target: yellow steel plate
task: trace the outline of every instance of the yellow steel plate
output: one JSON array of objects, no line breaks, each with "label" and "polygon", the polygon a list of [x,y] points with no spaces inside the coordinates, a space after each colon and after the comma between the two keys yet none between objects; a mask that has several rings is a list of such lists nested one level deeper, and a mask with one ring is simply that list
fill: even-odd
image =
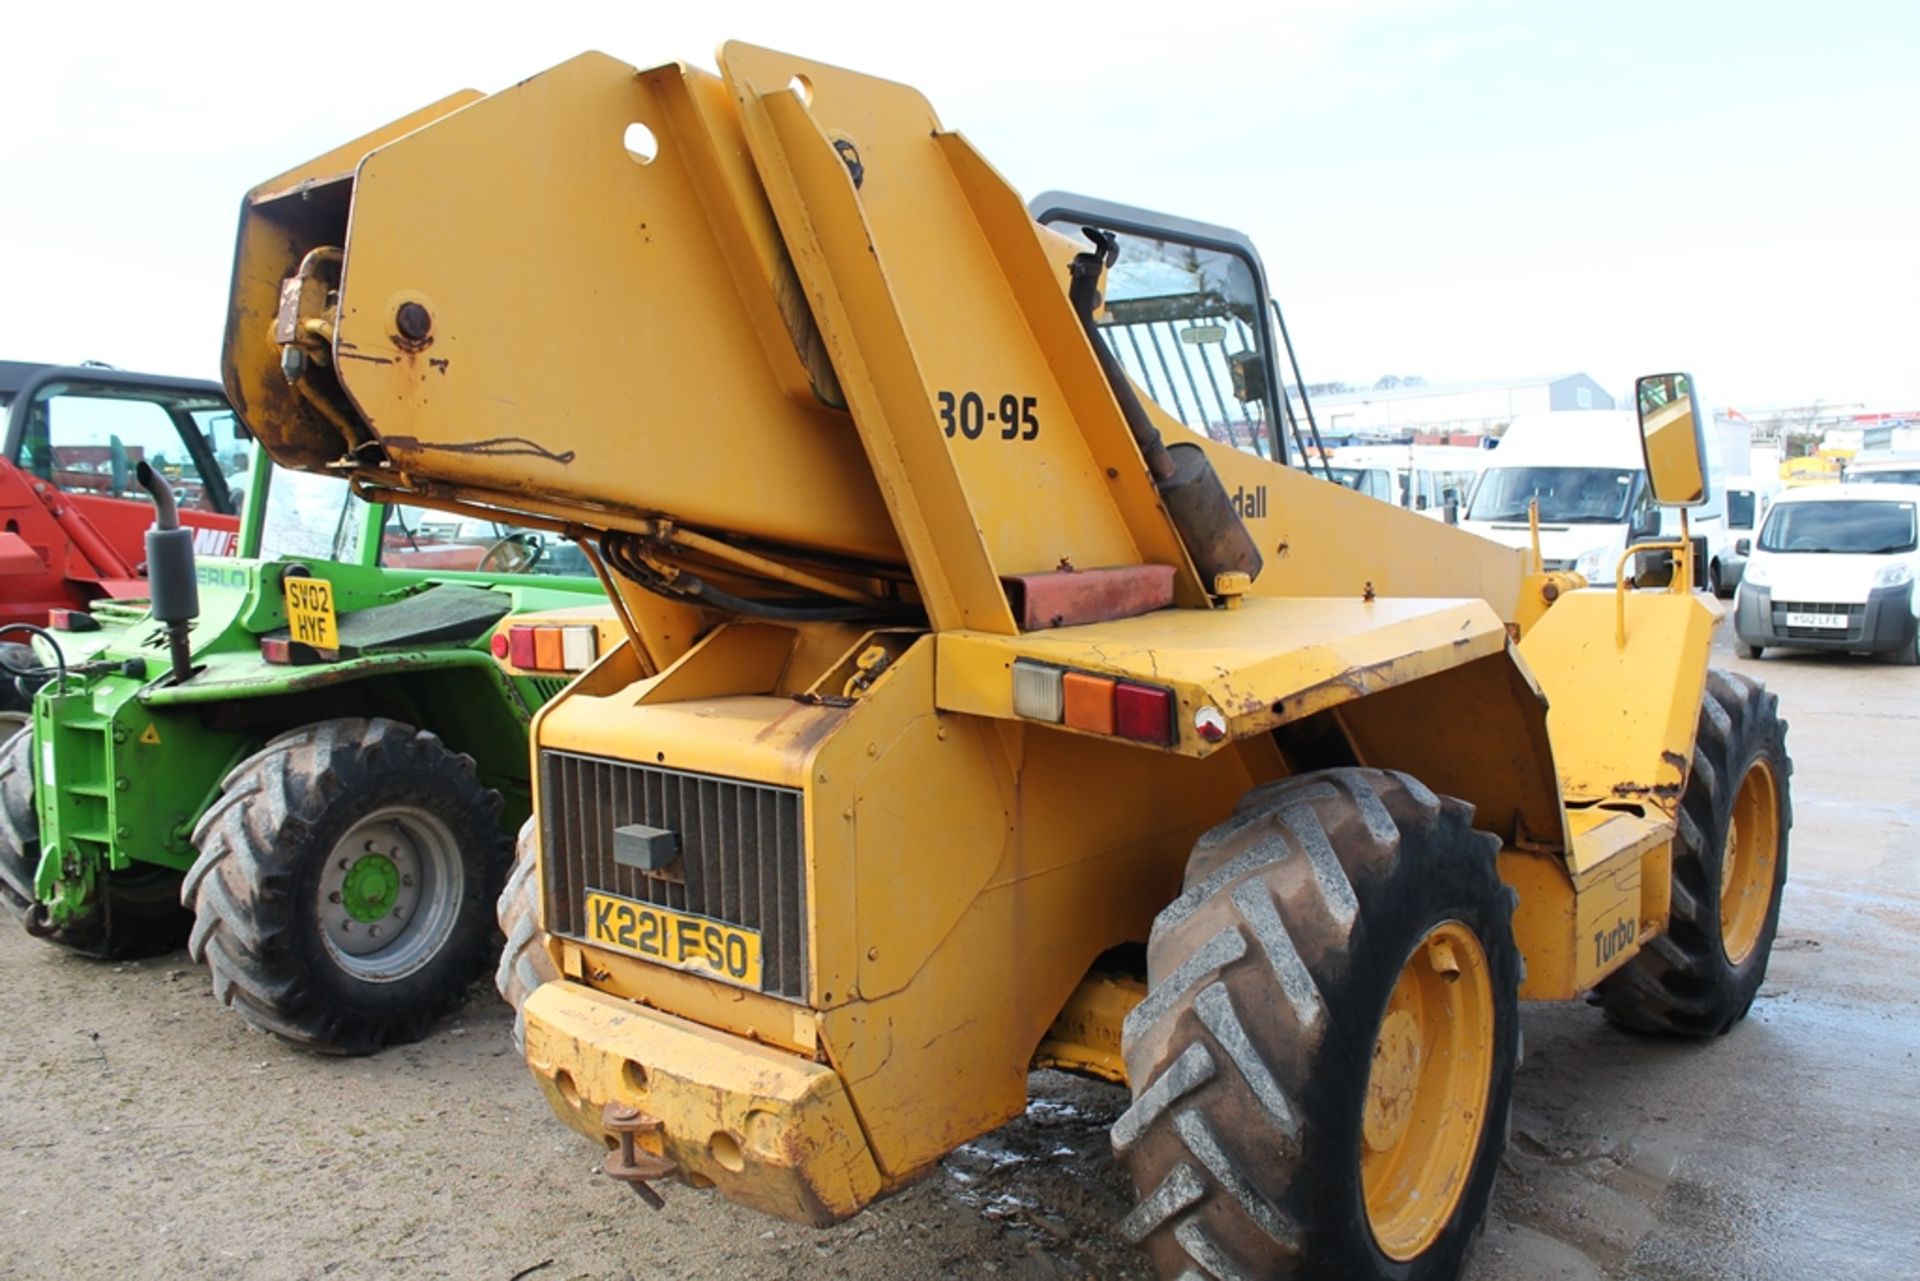
[{"label": "yellow steel plate", "polygon": [[291,638],[294,642],[322,649],[339,649],[339,637],[331,584],[328,580],[311,577],[289,577],[284,580],[287,611]]},{"label": "yellow steel plate", "polygon": [[674,967],[704,972],[757,990],[762,984],[761,938],[757,931],[596,891],[588,891],[586,933],[588,941]]}]

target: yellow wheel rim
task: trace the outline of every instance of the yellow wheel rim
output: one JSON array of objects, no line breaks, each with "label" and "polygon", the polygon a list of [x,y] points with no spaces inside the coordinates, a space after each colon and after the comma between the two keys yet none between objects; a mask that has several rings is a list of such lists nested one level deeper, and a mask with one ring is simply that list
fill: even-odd
[{"label": "yellow wheel rim", "polygon": [[1381,1252],[1399,1263],[1416,1258],[1440,1236],[1464,1192],[1483,1133],[1494,1056],[1495,1010],[1489,963],[1477,936],[1459,921],[1435,925],[1414,948],[1395,984],[1375,1037],[1362,1122],[1361,1176],[1369,1224]]},{"label": "yellow wheel rim", "polygon": [[1735,800],[1723,850],[1720,896],[1721,945],[1730,964],[1741,965],[1756,948],[1771,904],[1778,857],[1778,815],[1777,784],[1768,761],[1758,760],[1746,772]]}]

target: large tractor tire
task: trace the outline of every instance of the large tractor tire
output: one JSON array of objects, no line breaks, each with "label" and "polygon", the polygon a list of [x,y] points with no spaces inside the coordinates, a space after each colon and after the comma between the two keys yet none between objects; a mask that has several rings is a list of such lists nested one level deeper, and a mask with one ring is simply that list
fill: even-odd
[{"label": "large tractor tire", "polygon": [[497,902],[497,921],[505,943],[495,975],[496,987],[514,1013],[512,1035],[515,1048],[525,1054],[525,1003],[539,985],[561,978],[546,946],[546,933],[541,929],[539,882],[536,873],[535,826],[531,818],[522,827],[517,842],[514,868]]},{"label": "large tractor tire", "polygon": [[0,749],[0,901],[15,920],[23,919],[36,898],[33,886],[39,860],[39,834],[37,813],[35,809],[31,734],[14,730]]},{"label": "large tractor tire", "polygon": [[186,937],[190,920],[178,905],[179,872],[153,865],[99,873],[96,889],[97,910],[87,919],[55,928],[43,923],[34,887],[41,854],[32,762],[33,740],[31,732],[16,732],[0,748],[0,901],[13,919],[26,919],[31,932],[57,945],[93,957],[112,960],[149,956],[175,950]]},{"label": "large tractor tire", "polygon": [[215,995],[254,1025],[299,1046],[323,1053],[362,1054],[420,1038],[437,1018],[457,1004],[487,964],[494,940],[490,909],[506,870],[510,846],[498,826],[499,794],[478,782],[472,759],[448,750],[435,735],[388,719],[342,719],[318,723],[275,740],[229,772],[218,800],[195,829],[199,856],[186,878],[181,897],[197,914],[188,949],[211,970]]},{"label": "large tractor tire", "polygon": [[1668,931],[1601,984],[1596,995],[1607,1018],[1628,1030],[1691,1037],[1723,1035],[1748,1012],[1765,975],[1787,873],[1791,764],[1785,748],[1786,723],[1778,717],[1777,697],[1758,682],[1731,672],[1709,671],[1689,778],[1681,803],[1672,870],[1672,905]]},{"label": "large tractor tire", "polygon": [[1113,1127],[1113,1144],[1141,1196],[1122,1231],[1146,1249],[1164,1278],[1455,1278],[1482,1223],[1506,1138],[1519,1036],[1517,998],[1521,964],[1510,928],[1515,898],[1496,876],[1497,838],[1473,830],[1471,806],[1435,795],[1411,777],[1370,768],[1311,773],[1256,789],[1193,849],[1183,893],[1154,922],[1148,948],[1148,996],[1125,1021],[1122,1046],[1135,1101]]}]

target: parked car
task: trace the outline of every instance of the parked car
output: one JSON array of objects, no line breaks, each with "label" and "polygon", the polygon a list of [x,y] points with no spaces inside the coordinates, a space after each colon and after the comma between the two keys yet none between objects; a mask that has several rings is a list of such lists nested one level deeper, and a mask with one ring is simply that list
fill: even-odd
[{"label": "parked car", "polygon": [[1785,491],[1773,504],[1746,566],[1735,607],[1736,634],[1748,657],[1757,658],[1769,647],[1837,650],[1884,655],[1907,665],[1920,664],[1920,614],[1916,613],[1915,577],[1920,571],[1920,485],[1834,484]]}]

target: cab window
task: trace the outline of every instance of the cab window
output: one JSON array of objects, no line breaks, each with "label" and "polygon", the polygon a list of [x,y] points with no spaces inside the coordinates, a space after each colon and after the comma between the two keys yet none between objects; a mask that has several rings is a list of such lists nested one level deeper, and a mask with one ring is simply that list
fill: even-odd
[{"label": "cab window", "polygon": [[[229,478],[244,470],[244,449],[235,449],[239,428],[226,406],[202,406],[125,396],[60,392],[38,398],[29,413],[18,459],[19,467],[71,494],[148,501],[136,478],[137,465],[144,461],[169,480],[180,508],[188,510],[231,512],[236,508]],[[221,451],[211,441],[221,430],[221,418],[230,439]]]},{"label": "cab window", "polygon": [[1262,457],[1275,457],[1266,361],[1262,352],[1260,296],[1251,264],[1233,253],[1124,232],[1118,233],[1119,259],[1108,271],[1104,307],[1096,318],[1099,333],[1135,385],[1170,415],[1198,433]]}]

